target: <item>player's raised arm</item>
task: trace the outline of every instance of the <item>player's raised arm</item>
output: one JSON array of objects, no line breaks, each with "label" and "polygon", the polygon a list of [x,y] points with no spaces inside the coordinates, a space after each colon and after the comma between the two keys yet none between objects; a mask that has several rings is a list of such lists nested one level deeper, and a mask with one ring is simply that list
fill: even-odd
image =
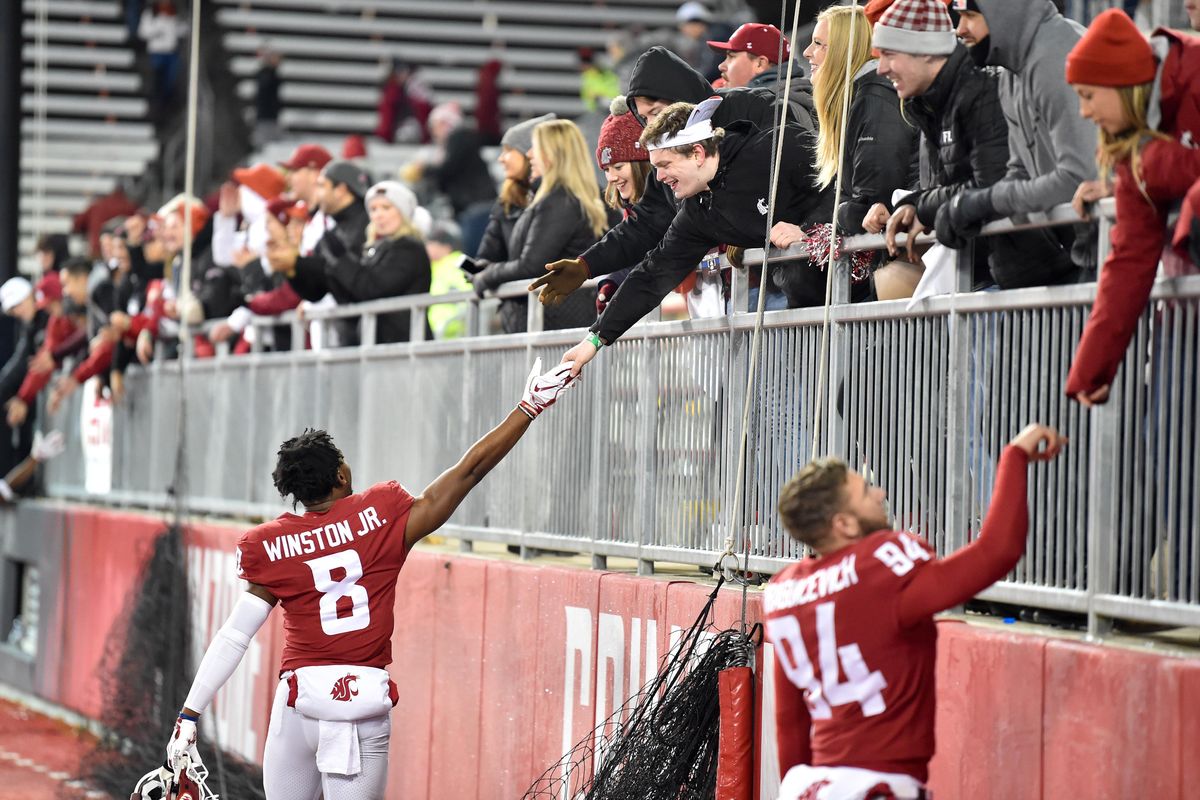
[{"label": "player's raised arm", "polygon": [[1007,445],[1001,455],[990,506],[979,537],[964,548],[924,569],[912,580],[901,594],[897,609],[900,624],[907,627],[935,613],[967,601],[1003,577],[1015,567],[1024,551],[1029,521],[1027,493],[1028,466],[1030,462],[1052,460],[1068,441],[1051,427],[1031,423]]},{"label": "player's raised arm", "polygon": [[560,394],[576,380],[571,374],[572,362],[561,363],[545,374],[541,374],[541,361],[539,357],[527,379],[523,396],[515,409],[498,425],[473,445],[458,463],[439,476],[414,500],[409,516],[405,534],[407,545],[411,546],[443,525],[475,486],[508,454],[539,414],[554,403]]}]

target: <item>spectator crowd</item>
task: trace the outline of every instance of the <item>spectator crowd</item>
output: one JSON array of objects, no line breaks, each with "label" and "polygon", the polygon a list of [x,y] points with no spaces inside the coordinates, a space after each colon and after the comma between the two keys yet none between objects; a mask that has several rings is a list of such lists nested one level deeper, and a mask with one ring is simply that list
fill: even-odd
[{"label": "spectator crowd", "polygon": [[[0,374],[5,422],[25,439],[41,392],[50,414],[92,377],[120,403],[128,366],[176,357],[184,344],[198,357],[263,350],[312,349],[459,337],[469,333],[467,291],[484,298],[514,280],[530,283],[544,307],[545,329],[591,328],[571,354],[579,368],[655,308],[698,318],[729,313],[731,277],[746,247],[806,245],[810,258],[772,262],[763,277],[749,269],[750,300],[772,310],[824,304],[832,235],[884,234],[884,247],[845,255],[853,303],[911,297],[934,259],[970,247],[973,290],[986,291],[1099,281],[1095,305],[1073,361],[1065,392],[1085,404],[1103,403],[1160,267],[1172,275],[1196,271],[1200,254],[1200,39],[1190,32],[1160,29],[1148,37],[1120,10],[1103,11],[1085,30],[1050,0],[872,0],[864,6],[829,5],[799,42],[790,42],[776,26],[753,22],[725,28],[701,2],[680,6],[677,30],[625,40],[608,61],[581,52],[581,91],[588,105],[610,110],[596,136],[575,121],[548,114],[510,126],[499,136],[499,186],[482,154],[496,141],[495,109],[476,122],[455,104],[436,104],[411,63],[397,59],[387,68],[376,138],[423,143],[420,156],[394,176],[370,175],[362,157],[367,143],[353,136],[339,159],[318,143],[300,143],[286,161],[239,167],[209,200],[180,195],[151,213],[122,207],[110,219],[89,221],[94,240],[89,256],[72,256],[62,235],[39,239],[41,274],[0,285],[0,307],[21,325],[16,349]],[[397,296],[457,293],[442,303],[380,314],[371,326],[354,316],[302,327],[251,325],[253,319],[295,311],[306,321],[319,309]],[[980,237],[981,226],[1002,218],[1023,219],[1072,201],[1079,223]],[[1098,266],[1093,203],[1114,195],[1118,214],[1107,261]],[[494,327],[502,333],[525,331],[531,296],[503,293]],[[163,86],[178,29],[147,11],[146,33],[161,25]],[[1191,22],[1200,28],[1198,5],[1186,0]],[[274,123],[278,98],[259,117]]]}]

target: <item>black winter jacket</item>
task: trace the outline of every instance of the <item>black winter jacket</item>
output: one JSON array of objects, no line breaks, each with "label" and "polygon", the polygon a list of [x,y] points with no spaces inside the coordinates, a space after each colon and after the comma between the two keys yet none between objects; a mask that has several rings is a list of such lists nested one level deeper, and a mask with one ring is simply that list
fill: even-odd
[{"label": "black winter jacket", "polygon": [[[545,264],[559,259],[572,257],[597,239],[585,212],[578,200],[562,187],[556,187],[544,198],[525,209],[515,223],[509,245],[508,260],[487,264],[478,277],[490,290],[510,281],[534,278],[545,274]],[[573,293],[560,305],[545,308],[543,325],[546,330],[586,326],[595,320],[595,290],[580,290]],[[501,309],[502,324],[506,333],[526,331],[526,298],[504,300]]]},{"label": "black winter jacket", "polygon": [[46,329],[50,316],[46,310],[38,308],[31,321],[20,323],[17,338],[11,355],[0,371],[0,405],[15,396],[26,376],[29,361],[38,351],[44,342]]},{"label": "black winter jacket", "polygon": [[[382,239],[367,245],[357,254],[347,252],[336,258],[330,256],[326,268],[326,278],[331,292],[340,305],[384,298],[429,292],[431,282],[431,267],[427,252],[422,242],[412,237],[399,237],[390,239]],[[411,312],[403,311],[378,316],[375,342],[386,343],[409,341]],[[432,335],[426,322],[426,339],[431,339]]]},{"label": "black winter jacket", "polygon": [[873,61],[867,64],[854,82],[854,94],[850,105],[843,157],[840,165],[844,199],[838,210],[838,227],[848,235],[864,233],[862,221],[872,205],[881,202],[891,207],[892,192],[897,189],[916,188],[918,184],[918,148],[919,130],[905,121],[900,111],[900,101],[890,81],[876,74]]},{"label": "black winter jacket", "polygon": [[475,255],[478,260],[490,262],[508,261],[509,257],[509,245],[513,230],[524,209],[514,206],[506,211],[503,203],[498,199],[491,209],[488,222]]},{"label": "black winter jacket", "polygon": [[[790,89],[788,96],[789,120],[807,130],[817,130],[818,125],[812,84],[800,63],[794,63]],[[780,75],[778,66],[773,66],[756,76],[748,83],[746,88],[755,89],[765,89],[774,93],[781,93],[785,87],[786,75]]]},{"label": "black winter jacket", "polygon": [[366,229],[369,222],[369,215],[363,203],[356,201],[332,216],[334,226],[323,236],[310,256],[297,258],[294,276],[288,280],[299,297],[310,302],[318,301],[331,291],[327,278],[327,254],[335,261],[346,253],[361,254],[366,240]]},{"label": "black winter jacket", "polygon": [[930,172],[927,182],[922,180],[922,188],[899,203],[915,205],[918,217],[927,230],[934,230],[938,209],[964,189],[990,186],[1005,177],[1009,152],[1007,126],[999,101],[996,81],[974,65],[965,47],[959,44],[925,93],[907,104],[906,113],[919,127],[923,135],[922,143]]},{"label": "black winter jacket", "polygon": [[[720,161],[709,190],[686,199],[660,242],[635,269],[631,271],[592,330],[606,342],[613,342],[657,305],[695,267],[709,250],[720,244],[753,247],[762,246],[768,227],[769,177],[773,160],[772,131],[761,132],[744,122],[730,124],[719,146]],[[791,125],[785,131],[781,176],[773,221],[807,224],[830,220],[832,212],[832,190],[821,191],[814,185],[813,134]],[[824,273],[801,261],[771,274],[774,284],[787,295],[791,307],[824,302]]]},{"label": "black winter jacket", "polygon": [[[711,118],[714,127],[725,127],[742,120],[761,130],[770,130],[775,124],[775,93],[764,88],[743,88],[714,91],[701,75],[671,52],[661,47],[653,47],[639,57],[631,75],[628,94],[695,103],[717,94],[724,99]],[[581,256],[594,277],[636,266],[662,239],[674,218],[679,206],[672,193],[658,182],[651,171],[643,195],[626,218]],[[635,117],[646,123],[634,109]],[[631,111],[637,105],[630,102]]]}]

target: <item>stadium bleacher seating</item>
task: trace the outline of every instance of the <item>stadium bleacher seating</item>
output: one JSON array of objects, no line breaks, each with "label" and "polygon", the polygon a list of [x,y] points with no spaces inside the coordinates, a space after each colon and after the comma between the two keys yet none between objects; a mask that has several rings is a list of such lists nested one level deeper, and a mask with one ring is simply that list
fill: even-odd
[{"label": "stadium bleacher seating", "polygon": [[23,33],[24,87],[22,128],[20,250],[22,271],[33,271],[33,245],[38,234],[69,231],[72,216],[87,206],[90,197],[110,192],[120,176],[140,175],[159,152],[153,126],[147,122],[148,108],[120,0],[23,0]]},{"label": "stadium bleacher seating", "polygon": [[420,76],[438,101],[457,101],[469,112],[475,105],[474,89],[479,65],[497,57],[506,67],[501,73],[502,109],[509,121],[553,111],[567,117],[584,111],[578,92],[578,47],[602,51],[607,41],[620,30],[673,27],[676,0],[595,4],[589,0],[547,3],[469,2],[454,0],[433,4],[416,0],[217,0],[227,49],[234,57],[230,66],[241,80],[238,91],[242,100],[253,100],[258,48],[266,44],[283,55],[281,124],[290,131],[322,135],[370,132],[374,127],[383,66],[393,56],[421,65]]}]

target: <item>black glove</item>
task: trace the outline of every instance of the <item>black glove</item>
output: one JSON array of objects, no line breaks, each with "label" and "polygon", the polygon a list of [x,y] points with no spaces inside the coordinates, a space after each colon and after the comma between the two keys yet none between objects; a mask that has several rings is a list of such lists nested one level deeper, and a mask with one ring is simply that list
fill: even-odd
[{"label": "black glove", "polygon": [[468,276],[472,283],[475,294],[481,299],[484,297],[486,291],[495,288],[485,276],[485,271],[481,271],[472,275]]},{"label": "black glove", "polygon": [[940,243],[952,249],[961,249],[979,234],[983,224],[996,216],[989,189],[968,189],[959,193],[939,209],[936,216],[935,225],[937,238]]}]

